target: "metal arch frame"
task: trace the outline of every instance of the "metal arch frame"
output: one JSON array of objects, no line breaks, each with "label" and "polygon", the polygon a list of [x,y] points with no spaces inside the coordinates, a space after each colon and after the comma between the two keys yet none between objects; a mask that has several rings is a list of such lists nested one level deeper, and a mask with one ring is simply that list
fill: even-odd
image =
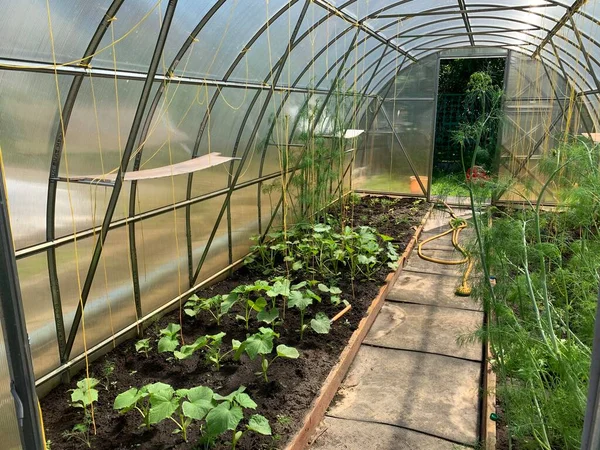
[{"label": "metal arch frame", "polygon": [[[384,15],[380,14],[390,9],[418,0],[401,0],[389,4],[373,12],[362,18],[362,20],[375,19],[381,17],[386,18],[398,16],[398,14],[390,15],[392,14]],[[482,7],[489,11],[512,10],[522,10],[537,7],[528,5],[520,6],[515,6],[501,7],[485,4],[469,3],[469,7]],[[400,14],[400,16],[408,17],[412,17],[428,15],[432,15],[432,12],[440,8],[432,8],[430,9],[408,14]],[[568,5],[563,4],[555,0],[545,0],[555,7],[561,7],[567,9]],[[351,4],[359,0],[353,0]],[[454,8],[453,6],[446,6],[445,8],[449,7]],[[544,5],[540,7],[545,7],[549,5]],[[469,12],[474,12],[471,10],[466,10]],[[461,12],[456,10],[453,12]]]},{"label": "metal arch frame", "polygon": [[317,5],[328,11],[332,11],[339,16],[348,22],[356,26],[363,31],[378,40],[384,43],[411,60],[416,62],[416,59],[399,46],[394,44],[384,36],[380,34],[378,30],[374,30],[366,25],[365,25],[363,20],[356,21],[353,17],[349,16],[343,9],[347,6],[355,2],[357,0],[352,0],[337,7],[329,3],[325,0],[311,0]]},{"label": "metal arch frame", "polygon": [[[272,121],[262,150],[261,161],[258,175],[260,179],[263,176],[264,164],[266,157],[266,153],[269,145],[273,145],[270,142],[271,138],[276,122],[280,115],[282,110],[288,99],[290,94],[288,93],[282,100]],[[257,192],[258,206],[257,212],[258,216],[258,226],[259,234],[262,234],[262,182],[257,185],[258,193]],[[313,62],[307,64],[298,76],[292,85],[295,85],[302,77],[313,63],[315,59],[313,57]],[[384,56],[391,47],[380,45],[375,48],[383,48],[382,55],[378,60],[376,65],[378,66]],[[352,51],[357,45],[351,45],[349,48],[348,53]],[[372,81],[372,78],[377,69],[376,68],[368,82]],[[286,139],[291,142],[291,136],[287,136]],[[324,78],[322,78],[316,86],[320,85]],[[368,89],[363,89],[362,96],[366,91]],[[368,37],[362,41],[365,42],[370,38]],[[269,223],[271,224],[273,220],[272,217]],[[281,143],[275,143],[275,145],[279,145]],[[371,66],[364,71],[365,73]],[[335,64],[339,64],[337,60]],[[366,100],[363,96],[363,101]],[[345,77],[348,71],[346,71]]]},{"label": "metal arch frame", "polygon": [[[167,87],[170,83],[168,77],[161,82],[148,111],[145,121],[142,127],[138,141],[138,149],[131,171],[138,171],[140,167],[145,142],[152,122],[162,96],[167,90]],[[214,15],[227,0],[218,0],[201,19],[192,32],[184,42],[166,71],[166,75],[173,74],[184,56],[195,40],[197,36]],[[131,222],[128,225],[129,246],[132,275],[133,288],[137,318],[143,317],[139,279],[135,223]],[[133,180],[130,185],[128,217],[133,217],[136,213],[137,181]],[[191,226],[186,221],[186,227]]]},{"label": "metal arch frame", "polygon": [[466,5],[464,0],[457,0],[459,7],[460,12],[461,10],[461,15],[463,19],[464,25],[468,35],[471,46],[475,46],[475,42],[473,36],[471,27],[467,11]]},{"label": "metal arch frame", "polygon": [[[214,227],[208,238],[202,255],[199,261],[190,283],[192,286],[199,276],[201,269],[210,249],[213,240],[225,212],[229,207],[230,200],[233,192],[233,188],[237,182],[261,123],[273,93],[271,89],[263,101],[261,110],[253,128],[238,166],[234,176],[229,178],[228,183],[229,188],[221,208],[217,216]],[[272,76],[273,84],[277,84],[277,81],[283,70],[285,62],[290,54],[298,33],[311,0],[305,0],[304,5],[283,55],[280,59],[275,73],[270,72],[267,78]],[[240,126],[234,147],[232,155],[236,155],[242,133],[251,111],[259,96],[260,95],[256,94],[248,107],[247,112]]]},{"label": "metal arch frame", "polygon": [[144,84],[132,123],[127,142],[123,152],[122,158],[103,220],[101,230],[95,245],[90,264],[80,295],[79,301],[62,358],[68,360],[76,338],[84,309],[88,298],[106,238],[110,223],[112,219],[123,183],[123,178],[137,138],[152,88],[153,80],[157,70],[177,4],[177,0],[169,0],[158,35],[156,44],[148,70],[148,76]]},{"label": "metal arch frame", "polygon": [[[371,81],[371,83],[374,78],[373,76],[370,81]],[[568,77],[567,77],[566,76],[567,80],[572,79]],[[506,30],[509,31],[518,31],[516,30]],[[386,81],[383,78],[381,82]],[[84,75],[79,76],[83,79],[83,77]],[[562,5],[558,5],[557,3],[557,6],[561,6],[565,7]],[[517,8],[509,8],[512,9],[519,9]],[[373,49],[369,51],[373,51],[376,49]],[[391,64],[394,61],[390,61]],[[374,74],[375,76],[375,73],[378,71],[375,71]],[[273,88],[275,90],[279,90],[274,88]],[[353,2],[348,2],[351,3],[355,3]],[[375,48],[379,48],[379,45],[378,47]],[[569,67],[571,67],[570,64]],[[348,72],[349,71],[345,72],[348,73]],[[586,80],[581,80],[584,81]],[[287,91],[290,92],[292,91]],[[506,20],[508,20],[507,18]],[[391,48],[393,48],[392,46]],[[268,89],[267,87],[266,89]],[[282,88],[281,90],[283,90]],[[51,246],[50,248],[52,248]]]},{"label": "metal arch frame", "polygon": [[[46,210],[46,241],[53,241],[55,237],[55,218],[58,181],[56,179],[59,173],[65,137],[73,109],[85,76],[85,74],[74,76],[62,109],[62,117],[58,117],[57,129],[53,147],[53,151],[49,173]],[[51,297],[53,308],[60,362],[65,363],[66,337],[58,273],[55,247],[49,247],[47,251],[47,260]],[[103,17],[84,52],[82,63],[89,64],[113,18],[123,4],[124,0],[113,0]]]},{"label": "metal arch frame", "polygon": [[587,0],[575,0],[569,9],[568,7],[567,10],[561,19],[554,26],[532,54],[532,59],[538,56],[542,49],[566,24],[579,9],[585,4]]}]

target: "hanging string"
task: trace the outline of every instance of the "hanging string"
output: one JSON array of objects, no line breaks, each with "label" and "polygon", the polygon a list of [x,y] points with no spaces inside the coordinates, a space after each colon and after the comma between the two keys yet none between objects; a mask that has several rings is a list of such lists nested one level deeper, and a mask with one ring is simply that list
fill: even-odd
[{"label": "hanging string", "polygon": [[[85,316],[83,302],[81,295],[82,290],[80,269],[79,268],[79,260],[77,236],[77,228],[76,224],[69,180],[69,174],[68,151],[65,126],[61,98],[60,87],[57,70],[55,66],[54,73],[55,86],[57,97],[57,104],[62,137],[63,137],[63,145],[64,165],[67,177],[67,193],[73,230],[76,276],[78,288],[78,296],[79,306],[81,310],[81,325],[86,378],[86,388],[89,398],[90,416],[93,433],[96,434],[96,427],[94,409],[89,382],[90,375],[88,354],[87,339],[85,324]],[[55,46],[50,7],[49,0],[46,1],[47,18],[53,63],[56,65],[56,59]]]}]

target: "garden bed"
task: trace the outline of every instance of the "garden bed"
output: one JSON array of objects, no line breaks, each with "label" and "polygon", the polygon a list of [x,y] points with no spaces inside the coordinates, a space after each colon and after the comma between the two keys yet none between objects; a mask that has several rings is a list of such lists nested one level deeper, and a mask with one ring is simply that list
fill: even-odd
[{"label": "garden bed", "polygon": [[[147,356],[135,352],[133,340],[126,342],[90,366],[90,375],[100,380],[98,401],[93,405],[96,434],[89,438],[93,449],[170,449],[204,448],[196,445],[201,435],[198,425],[188,429],[188,442],[184,442],[180,434],[172,434],[176,426],[168,419],[148,429],[140,427],[140,416],[135,410],[121,415],[112,407],[116,396],[133,386],[138,387],[159,381],[172,385],[175,389],[206,386],[225,396],[243,385],[258,407],[249,414],[260,414],[269,420],[272,431],[271,437],[246,432],[238,443],[237,449],[261,449],[282,448],[300,428],[307,412],[345,347],[379,291],[390,269],[382,265],[371,281],[350,282],[344,275],[338,282],[342,298],[349,301],[353,307],[332,325],[329,334],[306,333],[301,341],[297,330],[301,318],[296,309],[287,309],[284,321],[275,329],[280,335],[276,343],[294,347],[301,353],[299,359],[277,359],[268,370],[268,383],[255,374],[261,370],[261,359],[251,360],[244,355],[238,362],[226,357],[219,372],[207,364],[199,352],[181,361],[168,358],[169,354],[156,352],[156,343]],[[400,254],[405,248],[428,207],[422,200],[364,197],[353,205],[354,226],[368,225],[393,238]],[[85,377],[82,373],[68,386],[59,386],[42,401],[45,425],[52,449],[80,449],[86,445],[76,437],[67,435],[82,418],[82,410],[71,406],[69,389],[75,388],[75,382]],[[233,314],[224,315],[218,327],[207,313],[195,319],[182,314],[184,343],[189,344],[204,335],[225,332],[224,347],[230,346],[232,339],[243,341],[248,333]],[[266,276],[244,267],[227,279],[197,293],[200,298],[229,293],[238,286],[251,284]],[[171,323],[180,323],[180,312],[176,311],[163,317],[145,331],[145,337],[157,343],[159,331]],[[343,304],[336,305],[323,301],[318,309],[330,318],[345,308]],[[210,448],[230,448],[231,431]],[[254,333],[259,326],[252,322],[249,333]]]}]

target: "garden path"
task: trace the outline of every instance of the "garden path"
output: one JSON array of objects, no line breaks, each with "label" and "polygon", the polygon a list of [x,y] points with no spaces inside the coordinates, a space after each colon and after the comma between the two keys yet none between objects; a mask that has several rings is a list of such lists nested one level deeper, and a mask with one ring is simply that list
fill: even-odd
[{"label": "garden path", "polygon": [[[388,295],[382,309],[363,343],[345,379],[320,426],[311,450],[328,450],[346,449],[353,450],[433,450],[452,450],[476,447],[479,432],[482,359],[483,353],[482,344],[475,342],[457,344],[457,338],[473,331],[483,325],[483,314],[479,305],[470,298],[455,296],[454,291],[460,283],[464,266],[446,266],[422,260],[414,250],[400,276]],[[445,259],[460,259],[462,255],[454,249],[449,235],[426,245],[423,253]],[[434,210],[423,229],[422,240],[447,229],[450,216],[447,212]],[[468,216],[467,210],[454,210],[460,216]]]}]

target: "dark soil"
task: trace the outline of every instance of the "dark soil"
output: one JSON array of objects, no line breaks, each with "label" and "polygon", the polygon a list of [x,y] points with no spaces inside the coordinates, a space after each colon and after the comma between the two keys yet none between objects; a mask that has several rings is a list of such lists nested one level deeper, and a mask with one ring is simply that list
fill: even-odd
[{"label": "dark soil", "polygon": [[[147,329],[144,337],[150,337],[154,348],[147,358],[134,352],[134,339],[124,343],[90,366],[90,375],[101,380],[104,386],[99,386],[99,399],[94,408],[96,434],[91,436],[91,448],[96,449],[201,449],[199,426],[191,426],[188,432],[188,442],[183,442],[180,434],[173,434],[175,423],[166,420],[148,430],[139,427],[142,418],[135,410],[123,415],[112,409],[115,396],[128,389],[159,381],[171,384],[175,388],[189,388],[202,385],[211,387],[215,392],[226,395],[242,385],[247,387],[247,392],[258,405],[256,411],[246,411],[247,416],[254,413],[262,414],[269,419],[274,436],[260,436],[250,433],[243,436],[237,448],[241,450],[282,448],[300,427],[304,417],[326,378],[378,291],[389,270],[382,268],[374,281],[354,283],[355,299],[351,296],[352,286],[348,280],[341,280],[342,298],[349,300],[353,307],[343,318],[334,323],[329,334],[321,336],[308,331],[300,343],[298,334],[299,316],[295,310],[287,310],[284,322],[276,329],[282,336],[275,342],[297,347],[301,356],[296,360],[277,360],[269,370],[269,384],[255,374],[260,370],[260,358],[252,362],[244,355],[239,362],[227,358],[218,373],[206,363],[201,351],[182,361],[168,360],[168,354],[156,352],[158,330],[173,322],[180,323],[179,310],[168,314]],[[354,225],[371,225],[382,233],[392,236],[402,252],[413,234],[427,207],[424,202],[411,199],[399,199],[364,197],[359,203],[348,207],[348,213],[353,208]],[[86,444],[76,438],[64,435],[83,419],[83,411],[70,405],[70,389],[74,388],[76,381],[86,377],[83,372],[74,377],[71,385],[62,385],[53,390],[42,402],[47,439],[51,441],[51,449],[86,449]],[[198,319],[182,316],[185,343],[191,343],[199,336],[226,331],[223,347],[229,347],[232,339],[245,340],[247,330],[235,320],[235,312],[223,317],[219,328],[207,314]],[[200,298],[228,293],[240,284],[249,284],[264,277],[243,267],[230,278],[198,292]],[[332,317],[343,308],[324,301],[317,308]],[[223,441],[213,447],[219,449],[230,448],[230,444]],[[250,333],[254,333],[259,325],[254,319],[250,324]],[[103,375],[108,366],[115,368],[109,377]],[[231,439],[231,432],[225,438]],[[314,313],[308,312],[310,318]]]}]

